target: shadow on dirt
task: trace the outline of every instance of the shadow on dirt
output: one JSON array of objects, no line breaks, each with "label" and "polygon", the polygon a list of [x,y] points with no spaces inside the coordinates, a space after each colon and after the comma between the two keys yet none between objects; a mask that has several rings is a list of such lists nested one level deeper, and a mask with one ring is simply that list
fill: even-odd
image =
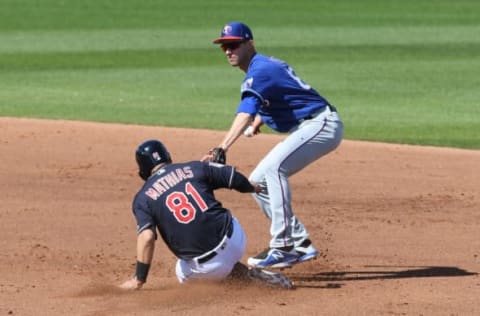
[{"label": "shadow on dirt", "polygon": [[[365,271],[340,271],[309,273],[297,273],[287,275],[296,283],[297,287],[314,288],[341,288],[345,282],[354,281],[377,280],[412,278],[445,277],[456,277],[477,275],[478,273],[464,270],[457,267],[444,267],[440,266],[426,267],[401,267],[397,266],[393,267],[385,266],[365,266]],[[322,282],[322,284],[313,284],[316,282]],[[325,285],[323,282],[328,282]]]}]

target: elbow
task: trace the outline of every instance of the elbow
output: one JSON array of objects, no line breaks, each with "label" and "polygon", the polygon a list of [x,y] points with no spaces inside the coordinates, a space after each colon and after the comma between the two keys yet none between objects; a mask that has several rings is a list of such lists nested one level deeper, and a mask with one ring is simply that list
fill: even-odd
[{"label": "elbow", "polygon": [[138,237],[143,243],[149,245],[153,245],[155,241],[155,234],[153,230],[151,229],[144,229],[146,230],[142,231]]}]

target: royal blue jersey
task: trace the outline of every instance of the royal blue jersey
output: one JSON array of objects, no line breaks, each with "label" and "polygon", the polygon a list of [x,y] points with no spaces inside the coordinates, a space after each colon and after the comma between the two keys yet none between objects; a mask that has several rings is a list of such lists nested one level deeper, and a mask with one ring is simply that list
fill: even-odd
[{"label": "royal blue jersey", "polygon": [[[133,202],[133,210],[137,223],[137,234],[146,229],[157,229],[167,246],[178,258],[189,259],[201,255],[217,246],[225,235],[232,221],[232,215],[215,197],[213,191],[220,188],[238,189],[241,183],[245,184],[249,182],[243,175],[239,176],[234,167],[198,161],[185,163],[168,164],[153,174],[136,195]],[[237,176],[244,182],[239,182]]]},{"label": "royal blue jersey", "polygon": [[241,96],[242,100],[238,107],[237,112],[248,113],[253,116],[258,114],[262,117],[262,121],[271,128],[279,132],[288,132],[294,127],[298,125],[301,120],[328,105],[328,101],[324,98],[314,89],[299,78],[291,67],[286,63],[273,57],[262,55],[257,53],[252,59],[250,63],[244,80],[241,87]]}]

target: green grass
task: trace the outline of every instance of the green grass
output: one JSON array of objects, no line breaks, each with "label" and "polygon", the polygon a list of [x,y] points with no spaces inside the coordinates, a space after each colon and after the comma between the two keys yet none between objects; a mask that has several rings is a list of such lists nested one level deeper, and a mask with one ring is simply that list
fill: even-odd
[{"label": "green grass", "polygon": [[403,1],[385,0],[345,1],[277,1],[275,10],[269,1],[247,1],[236,3],[220,1],[131,1],[97,0],[80,1],[66,0],[2,0],[0,7],[0,116],[32,117],[220,129],[228,128],[239,100],[239,89],[244,73],[229,66],[219,49],[210,43],[227,20],[243,20],[252,26],[258,51],[287,60],[302,78],[317,89],[338,108],[345,123],[346,138],[377,141],[480,149],[480,1]]}]

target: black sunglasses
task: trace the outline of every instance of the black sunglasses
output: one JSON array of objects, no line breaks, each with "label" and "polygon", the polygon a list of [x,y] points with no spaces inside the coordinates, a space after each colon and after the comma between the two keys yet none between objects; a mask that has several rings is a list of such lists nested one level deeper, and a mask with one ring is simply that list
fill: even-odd
[{"label": "black sunglasses", "polygon": [[235,42],[223,43],[221,46],[222,50],[225,52],[227,49],[231,51],[235,50],[242,44],[246,42],[247,41],[237,41],[239,42]]}]

